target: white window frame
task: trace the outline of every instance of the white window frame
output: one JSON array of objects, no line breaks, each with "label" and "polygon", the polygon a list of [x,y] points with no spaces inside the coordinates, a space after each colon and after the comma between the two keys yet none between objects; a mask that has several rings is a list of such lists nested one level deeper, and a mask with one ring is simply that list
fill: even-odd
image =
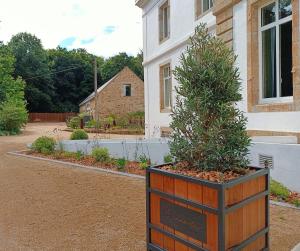
[{"label": "white window frame", "polygon": [[[258,26],[259,50],[259,104],[276,103],[288,103],[293,102],[293,96],[284,97],[280,97],[280,81],[281,77],[280,66],[280,52],[279,33],[280,35],[279,29],[280,25],[287,22],[292,21],[292,14],[285,18],[279,19],[279,12],[278,10],[279,0],[273,0],[268,2],[261,6],[258,10],[258,15],[259,19]],[[276,27],[276,81],[276,88],[277,97],[273,98],[263,98],[263,74],[262,67],[263,69],[262,58],[262,32],[269,29],[275,27]],[[262,18],[261,20],[262,9],[272,3],[275,3],[275,21],[262,27]],[[293,8],[292,11],[293,14]]]},{"label": "white window frame", "polygon": [[[166,0],[159,6],[159,42],[162,43],[170,38],[170,28],[171,24],[170,15],[170,4],[169,0]],[[167,10],[167,20],[166,18],[165,14],[164,16],[165,10],[166,8]],[[160,15],[162,15],[162,20],[160,19]],[[165,27],[167,27],[167,31],[166,33]],[[162,24],[160,24],[161,20],[162,22]],[[162,33],[162,37],[161,35]],[[167,6],[164,6],[165,5]]]},{"label": "white window frame", "polygon": [[[164,91],[163,96],[164,94],[163,99],[163,103],[164,109],[171,109],[172,105],[172,79],[171,68],[171,64],[168,64],[162,67],[163,79],[163,93]],[[167,106],[166,101],[166,82],[168,79],[171,86],[171,88],[169,100],[169,104]],[[168,68],[169,68],[169,76],[165,77],[165,69]]]},{"label": "white window frame", "polygon": [[[132,85],[130,84],[123,84],[123,96],[126,97],[131,97],[132,95]],[[126,87],[130,86],[128,87],[130,87],[130,96],[127,96],[126,93]]]}]

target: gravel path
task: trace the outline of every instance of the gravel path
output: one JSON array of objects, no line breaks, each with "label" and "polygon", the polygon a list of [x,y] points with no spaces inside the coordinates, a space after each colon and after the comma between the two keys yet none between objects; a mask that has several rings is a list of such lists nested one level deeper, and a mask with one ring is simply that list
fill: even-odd
[{"label": "gravel path", "polygon": [[[42,161],[27,159],[5,154],[9,151],[25,149],[25,144],[31,142],[40,135],[51,134],[55,127],[64,128],[63,124],[58,125],[48,124],[29,124],[22,135],[10,137],[0,137],[0,250],[24,251],[63,250],[106,250],[110,251],[119,250],[129,251],[134,250],[141,251],[145,250],[145,185],[143,180],[75,169],[61,168],[60,164],[52,164]],[[280,251],[291,250],[300,240],[300,211],[276,206],[271,206],[271,238],[272,250]],[[70,134],[64,132],[59,135],[60,138],[67,138]],[[125,137],[115,135],[112,137]]]}]

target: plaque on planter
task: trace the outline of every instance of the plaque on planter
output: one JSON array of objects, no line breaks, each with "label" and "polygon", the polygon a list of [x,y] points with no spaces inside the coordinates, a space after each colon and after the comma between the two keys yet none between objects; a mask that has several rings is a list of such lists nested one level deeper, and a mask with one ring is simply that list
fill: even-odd
[{"label": "plaque on planter", "polygon": [[164,199],[160,199],[160,222],[165,225],[178,231],[196,240],[206,243],[207,221],[206,215],[188,208],[175,204]]}]

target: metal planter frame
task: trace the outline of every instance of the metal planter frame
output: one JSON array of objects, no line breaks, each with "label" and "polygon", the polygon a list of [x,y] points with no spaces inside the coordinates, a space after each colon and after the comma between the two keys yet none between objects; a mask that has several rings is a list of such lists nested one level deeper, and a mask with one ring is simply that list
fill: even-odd
[{"label": "metal planter frame", "polygon": [[[257,232],[241,243],[237,246],[233,247],[231,250],[236,251],[242,249],[260,237],[266,234],[266,248],[263,250],[269,250],[269,202],[270,198],[269,194],[270,186],[270,171],[266,168],[250,167],[257,171],[222,184],[183,175],[173,173],[160,169],[160,167],[171,164],[165,164],[146,168],[146,209],[147,251],[166,251],[151,243],[150,229],[153,229],[168,236],[173,239],[197,251],[208,251],[207,249],[198,246],[194,243],[184,239],[160,228],[152,224],[151,225],[150,212],[150,194],[153,193],[167,199],[171,199],[214,214],[218,216],[218,250],[225,251],[225,215],[246,205],[260,198],[265,197],[266,213],[265,220],[266,218],[265,228]],[[157,190],[150,187],[150,173],[155,173],[174,178],[183,180],[197,184],[203,185],[218,190],[218,209],[200,204],[196,202]],[[262,176],[266,176],[266,187],[264,191],[249,197],[231,206],[226,207],[224,202],[225,198],[225,190],[232,187],[256,178]]]}]

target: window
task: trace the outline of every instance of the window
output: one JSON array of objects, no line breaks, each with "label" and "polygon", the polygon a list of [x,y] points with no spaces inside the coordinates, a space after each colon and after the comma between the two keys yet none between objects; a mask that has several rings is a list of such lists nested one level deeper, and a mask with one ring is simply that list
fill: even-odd
[{"label": "window", "polygon": [[168,39],[170,35],[170,10],[169,1],[167,1],[160,7],[159,12],[159,41],[162,42]]},{"label": "window", "polygon": [[213,1],[211,0],[195,0],[195,12],[196,18],[200,17],[201,15],[210,10],[213,6]]},{"label": "window", "polygon": [[126,97],[132,96],[131,87],[131,85],[129,84],[125,84],[123,87],[123,96],[128,96]]},{"label": "window", "polygon": [[171,100],[172,92],[172,85],[171,68],[170,64],[168,64],[161,67],[161,109],[169,111],[171,109],[172,103],[172,98]]},{"label": "window", "polygon": [[292,9],[291,0],[278,0],[278,1],[270,3],[260,9],[260,23],[259,27],[260,41],[260,71],[261,93],[261,98],[264,100],[277,100],[293,96],[292,56]]}]

